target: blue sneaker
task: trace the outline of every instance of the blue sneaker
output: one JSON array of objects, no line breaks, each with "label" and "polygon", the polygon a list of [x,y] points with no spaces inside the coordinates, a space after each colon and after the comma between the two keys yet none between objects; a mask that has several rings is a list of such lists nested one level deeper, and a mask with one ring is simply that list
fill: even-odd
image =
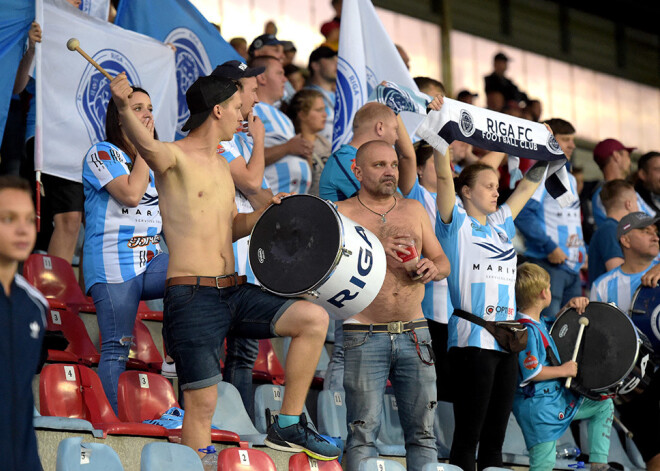
[{"label": "blue sneaker", "polygon": [[303,452],[315,459],[327,461],[337,459],[341,453],[340,449],[323,438],[308,425],[305,414],[301,414],[299,423],[284,428],[280,427],[277,418],[270,427],[265,442],[266,445],[274,449],[287,452]]}]

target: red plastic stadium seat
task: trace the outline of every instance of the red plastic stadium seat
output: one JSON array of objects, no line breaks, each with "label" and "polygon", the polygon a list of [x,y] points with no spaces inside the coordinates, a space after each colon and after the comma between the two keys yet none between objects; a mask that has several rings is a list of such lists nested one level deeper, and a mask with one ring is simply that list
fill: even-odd
[{"label": "red plastic stadium seat", "polygon": [[305,453],[298,453],[291,456],[289,460],[289,471],[310,471],[314,470],[325,471],[342,471],[342,467],[337,460],[327,461],[316,460],[307,456]]},{"label": "red plastic stadium seat", "polygon": [[259,353],[253,369],[253,380],[260,382],[267,382],[282,385],[284,384],[284,370],[276,355],[271,343],[269,339],[259,340]]},{"label": "red plastic stadium seat", "polygon": [[160,371],[163,359],[155,344],[150,332],[147,326],[140,319],[136,319],[133,335],[134,339],[129,355],[129,360],[138,360],[146,364],[149,369],[158,372]]},{"label": "red plastic stadium seat", "polygon": [[[118,405],[119,417],[122,421],[131,422],[139,422],[160,418],[164,412],[173,407],[180,407],[176,400],[173,388],[169,381],[161,375],[147,372],[127,371],[120,375],[118,387]],[[236,433],[223,430],[211,430],[211,441],[218,442],[239,443],[240,438]],[[181,430],[169,429],[168,436],[176,441],[181,435]]]},{"label": "red plastic stadium seat", "polygon": [[242,471],[248,469],[252,469],[262,471],[278,471],[273,461],[265,452],[251,448],[241,447],[239,448],[226,448],[219,452],[218,459],[218,469],[225,471]]},{"label": "red plastic stadium seat", "polygon": [[137,317],[138,319],[145,320],[158,321],[163,322],[163,311],[155,311],[149,308],[145,301],[140,301],[138,308]]},{"label": "red plastic stadium seat", "polygon": [[104,393],[100,380],[94,371],[82,365],[68,365],[54,364],[44,366],[40,376],[40,402],[41,414],[45,416],[57,416],[83,419],[91,422],[94,427],[103,431],[104,437],[108,434],[161,437],[169,436],[167,429],[156,425],[137,423],[121,422],[114,413]]},{"label": "red plastic stadium seat", "polygon": [[48,354],[48,361],[53,362],[76,362],[88,365],[93,365],[98,364],[100,357],[89,336],[82,320],[76,315],[66,310],[57,310],[51,308],[50,312],[46,315],[47,321],[47,330],[52,331],[61,331],[66,339],[69,343],[68,347],[63,351],[53,350],[49,349]]},{"label": "red plastic stadium seat", "polygon": [[49,300],[52,308],[59,309],[66,307],[74,313],[85,312],[96,312],[94,304],[85,296],[80,288],[72,267],[66,260],[58,257],[39,254],[32,254],[24,263],[23,276]]}]

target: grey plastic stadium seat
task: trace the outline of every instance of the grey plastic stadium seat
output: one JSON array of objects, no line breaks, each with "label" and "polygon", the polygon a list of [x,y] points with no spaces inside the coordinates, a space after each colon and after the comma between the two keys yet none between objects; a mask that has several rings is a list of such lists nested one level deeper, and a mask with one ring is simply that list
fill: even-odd
[{"label": "grey plastic stadium seat", "polygon": [[82,437],[72,437],[64,439],[59,443],[57,452],[56,471],[125,471],[116,452],[108,445],[97,443],[82,443]]},{"label": "grey plastic stadium seat", "polygon": [[217,385],[218,395],[215,411],[212,420],[212,425],[216,426],[222,430],[226,430],[237,433],[243,441],[258,445],[263,445],[266,435],[260,433],[254,426],[244,406],[239,392],[232,384],[222,381]]},{"label": "grey plastic stadium seat", "polygon": [[390,460],[383,458],[378,458],[372,457],[361,460],[358,471],[405,471],[405,467],[396,461]]},{"label": "grey plastic stadium seat", "polygon": [[174,470],[197,471],[203,471],[203,465],[197,453],[190,447],[174,443],[160,442],[153,442],[144,446],[141,453],[140,471],[159,471],[169,469]]}]

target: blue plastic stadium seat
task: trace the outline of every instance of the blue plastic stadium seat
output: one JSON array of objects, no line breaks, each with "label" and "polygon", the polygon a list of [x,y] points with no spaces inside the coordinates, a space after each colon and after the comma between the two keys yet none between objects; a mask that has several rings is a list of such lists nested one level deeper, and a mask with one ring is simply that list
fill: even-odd
[{"label": "blue plastic stadium seat", "polygon": [[376,446],[381,454],[391,456],[406,456],[404,433],[399,419],[398,408],[394,394],[384,394],[383,401],[383,412],[381,416],[381,424]]},{"label": "blue plastic stadium seat", "polygon": [[[258,386],[255,390],[254,406],[255,416],[255,426],[259,433],[266,434],[269,424],[266,410],[270,410],[270,418],[278,414],[281,408],[285,390],[284,386],[268,384]],[[313,423],[305,405],[302,412],[306,415],[308,423],[313,426]]]},{"label": "blue plastic stadium seat", "polygon": [[223,430],[231,431],[238,434],[242,441],[246,441],[252,444],[263,445],[266,435],[260,433],[254,426],[245,408],[238,390],[231,384],[223,381],[217,384],[218,396],[215,411],[212,420],[212,424]]},{"label": "blue plastic stadium seat", "polygon": [[[422,467],[422,471],[463,471],[461,467],[454,465],[446,463],[428,463]],[[503,468],[486,468],[493,470],[497,469],[498,470]],[[510,471],[509,469],[505,471]]]},{"label": "blue plastic stadium seat", "polygon": [[203,471],[203,465],[197,453],[190,447],[174,443],[160,442],[153,442],[144,446],[141,453],[141,458],[140,471],[159,471],[169,469],[174,470],[197,471]]},{"label": "blue plastic stadium seat", "polygon": [[361,461],[359,467],[359,471],[405,471],[405,467],[399,463],[395,461],[382,458],[370,457],[372,458],[366,458]]},{"label": "blue plastic stadium seat", "polygon": [[59,443],[57,452],[56,471],[123,471],[124,469],[117,453],[108,445],[96,443],[82,443],[82,437],[72,437],[64,439]]}]

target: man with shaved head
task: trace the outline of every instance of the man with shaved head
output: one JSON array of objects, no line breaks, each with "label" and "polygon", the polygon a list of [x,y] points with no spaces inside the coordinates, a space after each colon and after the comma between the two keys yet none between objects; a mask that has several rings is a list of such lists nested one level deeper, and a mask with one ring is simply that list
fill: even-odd
[{"label": "man with shaved head", "polygon": [[436,402],[436,379],[430,334],[421,307],[426,283],[446,278],[450,270],[449,263],[437,239],[425,209],[418,201],[401,197],[397,193],[399,159],[391,144],[383,140],[373,140],[361,145],[356,155],[354,174],[361,187],[355,196],[337,203],[339,211],[376,235],[384,247],[387,258],[386,276],[379,294],[366,309],[347,320],[343,325],[344,347],[344,388],[346,392],[347,418],[349,432],[346,453],[346,469],[357,469],[362,459],[378,455],[375,442],[379,432],[383,397],[388,377],[393,385],[400,419],[405,436],[407,469],[420,470],[424,464],[438,460],[433,428]]}]

